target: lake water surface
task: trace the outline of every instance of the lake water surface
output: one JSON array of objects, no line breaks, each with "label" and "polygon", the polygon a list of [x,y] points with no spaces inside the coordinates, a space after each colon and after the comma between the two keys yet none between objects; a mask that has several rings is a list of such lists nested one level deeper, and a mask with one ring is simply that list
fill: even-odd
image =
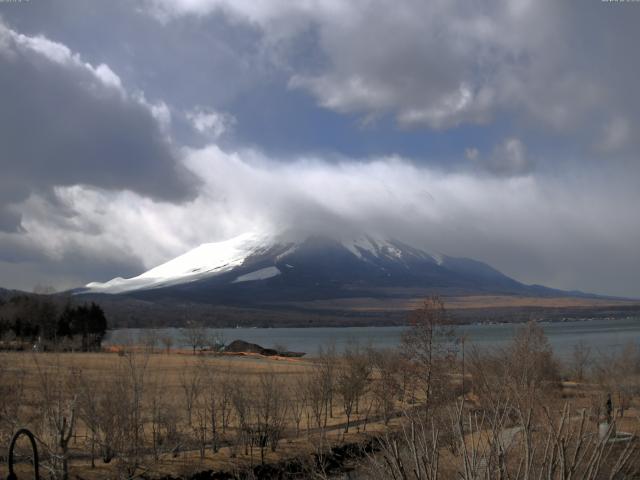
[{"label": "lake water surface", "polygon": [[[211,329],[211,333],[221,333],[226,343],[239,339],[269,348],[277,346],[293,351],[304,352],[310,355],[316,354],[319,348],[334,344],[339,352],[351,343],[356,342],[360,345],[383,349],[400,346],[401,336],[406,327],[320,327],[318,328],[237,328]],[[630,342],[640,343],[640,318],[631,317],[623,319],[600,319],[564,322],[541,323],[556,354],[561,358],[567,358],[571,353],[574,345],[581,341],[590,346],[594,354],[618,351]],[[461,326],[456,329],[458,334],[465,334],[467,345],[475,345],[481,348],[502,346],[509,342],[519,324],[483,324]],[[141,329],[120,329],[110,331],[105,340],[104,345],[138,343],[148,334],[149,330]],[[174,347],[187,347],[182,329],[174,328],[154,329],[157,339],[166,336],[172,337]]]}]

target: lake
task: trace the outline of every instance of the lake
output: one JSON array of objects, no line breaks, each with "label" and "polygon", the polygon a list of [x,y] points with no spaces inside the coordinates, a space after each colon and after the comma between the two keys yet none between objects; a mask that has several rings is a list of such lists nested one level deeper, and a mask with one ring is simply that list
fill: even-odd
[{"label": "lake", "polygon": [[[211,329],[212,334],[216,332],[222,334],[225,344],[237,339],[258,344],[267,348],[278,346],[292,351],[305,352],[311,356],[321,348],[333,343],[338,351],[342,351],[349,344],[355,342],[362,346],[370,346],[381,349],[393,348],[400,345],[401,336],[406,327],[325,327],[321,328],[233,328]],[[630,342],[640,343],[640,318],[630,317],[622,319],[599,319],[576,321],[541,323],[557,356],[564,359],[570,356],[574,345],[581,341],[590,346],[594,354],[618,351]],[[508,344],[519,324],[476,324],[460,326],[456,328],[458,334],[464,334],[468,346],[475,345],[481,348],[501,346]],[[141,329],[116,329],[108,332],[104,345],[137,343],[148,334],[149,330]],[[186,348],[182,330],[178,328],[154,329],[158,339],[169,335],[173,339],[173,346]]]}]

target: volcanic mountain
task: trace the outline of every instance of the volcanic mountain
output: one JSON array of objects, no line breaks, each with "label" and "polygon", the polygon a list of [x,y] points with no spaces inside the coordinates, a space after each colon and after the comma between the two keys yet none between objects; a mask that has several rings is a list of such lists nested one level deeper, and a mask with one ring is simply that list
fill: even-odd
[{"label": "volcanic mountain", "polygon": [[235,305],[249,305],[351,298],[385,298],[412,297],[432,293],[452,295],[484,295],[489,294],[512,295],[552,296],[567,293],[543,287],[526,285],[508,277],[487,264],[471,259],[432,254],[398,241],[366,235],[348,240],[331,238],[326,236],[305,236],[302,240],[257,233],[248,233],[223,242],[204,244],[178,257],[133,278],[116,278],[105,283],[91,283],[75,293],[114,294],[154,300],[167,298],[204,303]]}]

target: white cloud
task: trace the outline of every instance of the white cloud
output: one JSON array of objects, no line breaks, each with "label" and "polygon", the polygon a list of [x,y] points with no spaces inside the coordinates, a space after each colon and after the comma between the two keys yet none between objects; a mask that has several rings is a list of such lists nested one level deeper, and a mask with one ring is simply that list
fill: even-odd
[{"label": "white cloud", "polygon": [[469,147],[465,149],[464,154],[466,159],[470,161],[470,167],[501,176],[521,176],[530,173],[533,169],[533,162],[524,143],[519,138],[513,137],[508,137],[503,140],[494,146],[493,150],[487,155],[482,155],[478,148],[474,147]]},{"label": "white cloud", "polygon": [[602,135],[600,143],[596,145],[598,148],[606,153],[617,152],[630,142],[633,130],[628,121],[624,118],[617,116],[607,123],[603,129]]},{"label": "white cloud", "polygon": [[503,142],[496,146],[486,165],[487,168],[496,173],[503,174],[521,174],[531,169],[531,162],[528,157],[526,147],[520,139],[512,137],[506,138]]},{"label": "white cloud", "polygon": [[242,18],[254,23],[263,24],[275,21],[280,18],[295,15],[308,15],[316,13],[339,15],[345,16],[352,8],[349,3],[338,0],[301,0],[294,2],[287,0],[261,0],[257,1],[247,0],[147,0],[147,4],[151,6],[152,12],[164,21],[168,20],[172,17],[183,15],[207,15],[213,12],[222,12]]},{"label": "white cloud", "polygon": [[[108,65],[104,64],[100,64],[97,68],[93,69],[94,72],[98,78],[102,81],[104,85],[113,87],[120,90],[123,88],[121,80],[119,76],[114,73]],[[92,68],[89,64],[87,68]]]},{"label": "white cloud", "polygon": [[150,110],[152,115],[163,129],[166,131],[168,131],[171,125],[171,111],[167,104],[163,100],[156,103],[149,103],[145,101],[145,102]]},{"label": "white cloud", "polygon": [[465,156],[468,160],[472,161],[476,161],[479,157],[480,153],[478,149],[474,147],[470,147],[465,149]]},{"label": "white cloud", "polygon": [[[328,163],[318,158],[301,158],[285,165],[253,150],[226,152],[213,145],[202,149],[184,151],[184,162],[203,182],[196,199],[180,205],[154,201],[130,192],[110,192],[82,186],[56,188],[58,202],[66,206],[67,215],[35,194],[21,207],[27,232],[20,238],[52,258],[62,258],[73,250],[108,258],[127,254],[149,268],[202,243],[223,239],[253,229],[282,229],[287,228],[343,234],[366,231],[397,237],[436,252],[482,259],[523,281],[616,294],[639,294],[635,285],[616,281],[631,278],[640,267],[637,251],[640,235],[636,222],[620,223],[619,218],[633,218],[636,195],[632,181],[623,177],[595,175],[574,179],[556,179],[532,175],[509,177],[480,176],[464,173],[446,173],[426,167],[419,167],[398,156]],[[615,179],[617,189],[612,193],[606,185]],[[1,234],[0,243],[16,236]],[[82,281],[108,279],[84,276]]]},{"label": "white cloud", "polygon": [[29,37],[9,29],[5,25],[0,25],[0,29],[3,29],[6,35],[12,37],[16,44],[23,46],[45,56],[51,60],[61,64],[81,64],[79,55],[73,54],[68,47],[60,43],[52,41],[42,36]]},{"label": "white cloud", "polygon": [[0,52],[8,55],[12,55],[16,53],[11,46],[10,39],[17,49],[23,48],[43,56],[53,62],[72,68],[77,68],[84,69],[91,74],[105,86],[116,89],[125,94],[120,77],[107,65],[103,63],[95,67],[89,63],[83,62],[79,54],[73,52],[65,45],[61,43],[53,41],[41,35],[35,36],[28,36],[19,33],[9,28],[0,21],[0,36],[6,40],[0,46]]},{"label": "white cloud", "polygon": [[230,130],[234,126],[236,121],[234,117],[226,113],[218,112],[214,110],[202,107],[198,107],[186,113],[186,117],[191,123],[194,129],[200,133],[208,136],[213,139],[217,139]]}]

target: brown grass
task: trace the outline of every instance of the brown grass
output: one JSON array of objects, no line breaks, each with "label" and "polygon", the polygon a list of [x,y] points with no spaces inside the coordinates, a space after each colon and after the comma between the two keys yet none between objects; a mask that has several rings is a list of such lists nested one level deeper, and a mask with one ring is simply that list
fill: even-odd
[{"label": "brown grass", "polygon": [[[637,301],[627,300],[569,297],[533,297],[514,295],[473,295],[469,296],[456,296],[446,297],[448,310],[482,309],[521,308],[569,308],[612,307],[631,306],[638,305]],[[368,312],[385,311],[406,311],[418,308],[424,300],[424,296],[417,296],[413,298],[386,298],[382,299],[370,298],[356,298],[321,300],[295,303],[294,306],[321,310],[339,310]]]},{"label": "brown grass", "polygon": [[[222,355],[190,354],[187,350],[168,353],[143,353],[141,348],[138,356],[148,355],[148,363],[145,373],[145,381],[151,383],[161,378],[164,391],[182,417],[182,422],[187,423],[181,379],[184,372],[198,368],[228,372],[235,378],[240,378],[250,383],[258,384],[260,375],[273,372],[289,386],[293,385],[297,379],[308,373],[313,366],[312,360],[307,359],[276,357],[264,357],[256,354]],[[24,404],[27,412],[25,418],[33,416],[39,389],[39,372],[48,370],[60,373],[79,372],[90,381],[97,383],[113,374],[126,360],[124,356],[118,354],[118,349],[101,353],[40,353],[0,352],[0,360],[7,369],[25,372]],[[236,458],[231,458],[229,447],[223,447],[217,454],[207,451],[204,461],[199,458],[199,452],[194,448],[175,455],[163,454],[159,461],[147,461],[145,467],[148,476],[183,475],[209,469],[233,471],[260,463],[260,457],[257,449],[249,456],[243,455],[241,449]],[[267,451],[266,463],[299,456],[308,456],[317,449],[319,435],[312,422],[310,433],[306,432],[306,416],[303,416],[300,435],[296,439],[294,422],[289,413],[284,435],[276,453]],[[357,442],[384,426],[372,423],[366,426],[367,433],[363,432],[361,426],[354,426],[346,436],[341,426],[346,420],[336,398],[333,418],[328,419],[327,443]],[[70,463],[71,478],[77,475],[85,479],[115,478],[116,459],[107,465],[98,458],[95,469],[90,468],[90,460],[86,458],[73,458]],[[80,422],[71,444],[72,457],[88,453],[87,441],[89,430]],[[27,475],[30,467],[25,464],[19,466],[18,472]],[[361,420],[363,415],[353,414],[352,421]],[[0,477],[5,477],[7,472],[0,469]],[[27,423],[28,428],[38,428]],[[282,394],[292,395],[293,391]]]}]

